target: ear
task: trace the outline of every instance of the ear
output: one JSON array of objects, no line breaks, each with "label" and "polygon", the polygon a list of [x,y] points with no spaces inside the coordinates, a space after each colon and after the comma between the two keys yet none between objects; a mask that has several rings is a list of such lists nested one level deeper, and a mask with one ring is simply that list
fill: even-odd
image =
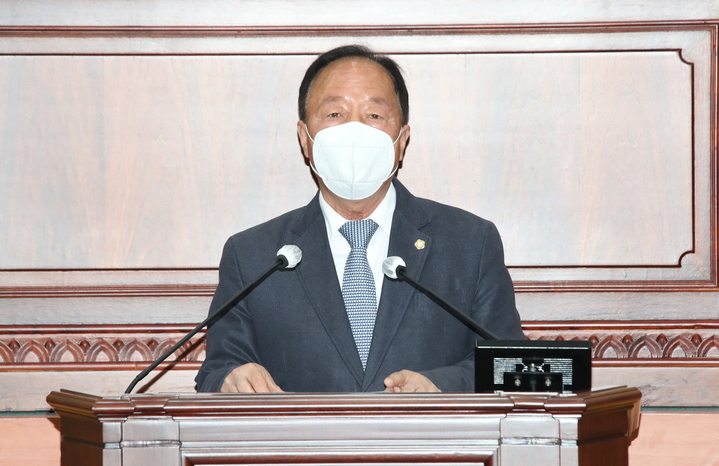
[{"label": "ear", "polygon": [[399,151],[399,159],[400,163],[403,159],[409,141],[410,135],[410,126],[407,124],[402,127],[402,133],[400,136],[400,140],[398,141],[400,153]]},{"label": "ear", "polygon": [[301,120],[297,122],[297,133],[298,137],[302,150],[303,156],[309,160],[310,152],[310,148],[309,146],[310,142],[306,126],[307,125]]}]

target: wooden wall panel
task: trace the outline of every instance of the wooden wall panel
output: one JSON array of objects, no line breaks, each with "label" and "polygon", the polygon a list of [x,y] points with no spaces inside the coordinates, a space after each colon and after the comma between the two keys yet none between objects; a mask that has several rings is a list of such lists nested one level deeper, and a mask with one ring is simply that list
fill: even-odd
[{"label": "wooden wall panel", "polygon": [[[494,220],[503,234],[507,264],[514,267],[542,267],[677,266],[683,254],[693,251],[692,120],[692,69],[677,52],[648,51],[638,52],[467,54],[404,57],[413,94],[412,141],[402,176],[418,186],[425,196],[451,203]],[[446,77],[439,79],[430,69],[446,70]]]},{"label": "wooden wall panel", "polygon": [[0,216],[9,220],[0,226],[0,242],[17,246],[0,250],[0,269],[91,269],[216,268],[224,239],[234,233],[310,201],[315,189],[309,174],[302,173],[303,162],[296,143],[296,86],[292,84],[307,65],[307,57],[265,56],[198,57],[194,56],[24,56],[0,56],[0,113],[6,117],[1,120],[0,196],[8,201],[0,205]]},{"label": "wooden wall panel", "polygon": [[633,442],[629,450],[630,465],[635,466],[673,466],[681,464],[689,464],[699,466],[716,466],[719,462],[719,416],[714,412],[642,412],[641,435]]},{"label": "wooden wall panel", "polygon": [[59,417],[55,415],[39,417],[0,417],[0,464],[6,465],[21,464],[28,466],[60,466],[60,422]]},{"label": "wooden wall panel", "polygon": [[[588,338],[595,342],[597,384],[635,384],[643,390],[646,404],[657,406],[717,405],[712,391],[695,388],[719,386],[717,343],[719,315],[717,196],[717,48],[719,6],[708,0],[637,2],[496,2],[413,0],[326,3],[314,0],[269,0],[258,2],[26,0],[8,0],[0,11],[0,335],[0,387],[8,410],[45,409],[44,394],[60,387],[106,394],[121,392],[136,368],[189,324],[203,318],[216,282],[216,263],[227,235],[306,202],[315,191],[295,138],[295,95],[301,73],[316,54],[340,44],[361,42],[394,56],[406,70],[411,95],[413,136],[400,177],[414,193],[468,209],[497,222],[503,235],[521,314],[531,338]],[[195,361],[182,362],[147,383],[147,390],[190,391],[201,352],[194,352]]]},{"label": "wooden wall panel", "polygon": [[[217,57],[5,56],[0,61],[4,136],[0,140],[3,149],[2,216],[8,219],[1,230],[0,242],[18,245],[0,252],[2,269],[58,269],[209,268],[218,264],[218,247],[227,236],[291,209],[312,195],[313,187],[298,150],[295,134],[295,82],[310,58],[286,56]],[[676,51],[611,53],[414,55],[398,57],[406,69],[413,98],[413,141],[402,177],[424,194],[481,214],[497,222],[507,242],[507,263],[512,266],[676,266],[685,253],[693,251],[692,118],[692,70]],[[440,68],[452,77],[439,82],[433,70]],[[465,175],[461,183],[453,182],[459,172]]]},{"label": "wooden wall panel", "polygon": [[[185,291],[212,292],[205,271],[215,266],[220,244],[228,235],[304,203],[314,190],[296,143],[293,126],[296,82],[313,54],[338,43],[363,42],[394,55],[406,69],[412,97],[413,142],[400,176],[415,193],[470,210],[497,222],[507,242],[507,261],[519,290],[670,289],[717,289],[716,198],[715,101],[712,44],[716,41],[717,27],[690,23],[664,28],[660,25],[636,25],[597,32],[597,27],[523,28],[488,29],[483,27],[351,30],[343,38],[318,36],[312,44],[282,41],[285,32],[243,31],[242,42],[227,37],[227,31],[77,30],[67,43],[66,31],[54,30],[29,43],[17,39],[36,30],[7,29],[0,36],[0,53],[4,51],[3,108],[24,118],[7,120],[2,134],[4,215],[11,219],[0,231],[0,240],[18,245],[0,254],[0,276],[18,285],[4,288],[9,295],[35,292],[56,282],[53,268],[77,272],[62,274],[92,295],[101,284],[98,274],[81,274],[81,269],[106,270],[104,286],[128,286],[114,270],[164,270],[143,275],[134,292],[145,292],[146,286],[205,286]],[[150,52],[143,47],[159,33],[167,50]],[[129,34],[130,41],[112,41],[116,34]],[[264,50],[275,41],[280,50],[269,53]],[[254,38],[268,36],[262,47]]]},{"label": "wooden wall panel", "polygon": [[[296,145],[294,98],[300,75],[314,55],[342,43],[361,42],[394,55],[406,71],[411,93],[413,136],[401,178],[415,193],[472,210],[498,223],[518,292],[517,301],[529,338],[587,338],[595,343],[594,386],[625,384],[639,387],[648,406],[715,406],[719,380],[719,324],[717,193],[717,40],[719,5],[712,0],[533,1],[335,0],[265,0],[253,2],[211,2],[196,0],[5,0],[0,9],[0,385],[4,411],[48,410],[44,398],[50,390],[66,388],[105,395],[118,394],[153,354],[204,317],[216,282],[216,262],[226,235],[304,203],[315,191]],[[717,412],[643,413],[640,434],[630,448],[631,464],[715,464]],[[59,464],[59,434],[47,418],[0,418],[0,463]],[[153,373],[140,390],[191,392],[202,348],[195,348],[171,369]]]}]

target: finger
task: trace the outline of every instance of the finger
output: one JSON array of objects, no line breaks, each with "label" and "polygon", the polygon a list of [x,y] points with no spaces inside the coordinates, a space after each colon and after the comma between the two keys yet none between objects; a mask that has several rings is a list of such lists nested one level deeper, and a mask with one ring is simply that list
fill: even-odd
[{"label": "finger", "polygon": [[229,376],[224,380],[220,390],[221,393],[238,393],[239,391],[238,387],[236,385],[235,378],[231,375]]},{"label": "finger", "polygon": [[395,372],[386,377],[384,381],[385,386],[389,388],[400,387],[405,383],[407,378],[404,370],[399,372]]},{"label": "finger", "polygon": [[224,382],[220,390],[221,393],[237,393],[239,392],[237,388],[234,384],[230,383]]},{"label": "finger", "polygon": [[419,386],[416,377],[409,377],[409,376],[405,378],[405,382],[399,387],[401,389],[400,392],[405,393],[413,393],[418,391]]},{"label": "finger", "polygon": [[255,393],[278,392],[283,392],[283,390],[275,383],[273,378],[267,370],[261,366],[257,366],[256,370],[254,370],[249,378],[249,381]]},{"label": "finger", "polygon": [[267,378],[270,376],[263,371],[255,371],[248,377],[248,381],[252,388],[255,393],[265,393],[270,391],[270,387]]},{"label": "finger", "polygon": [[396,382],[398,378],[401,379],[400,383],[394,386],[395,392],[412,393],[423,392],[438,392],[439,390],[430,379],[423,375],[409,370],[403,370],[398,373],[392,374],[400,377],[393,377]]},{"label": "finger", "polygon": [[251,382],[246,378],[243,378],[237,382],[237,393],[256,393],[256,391]]},{"label": "finger", "polygon": [[385,388],[384,392],[395,393],[400,393],[402,388],[394,386],[396,387],[389,387]]},{"label": "finger", "polygon": [[412,390],[415,392],[429,393],[434,392],[441,392],[432,381],[424,376],[418,374],[417,378],[415,379],[411,385]]}]

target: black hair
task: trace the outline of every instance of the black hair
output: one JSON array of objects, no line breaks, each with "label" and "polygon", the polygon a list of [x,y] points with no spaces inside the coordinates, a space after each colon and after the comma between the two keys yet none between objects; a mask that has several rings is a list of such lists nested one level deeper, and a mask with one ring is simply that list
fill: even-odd
[{"label": "black hair", "polygon": [[408,93],[401,69],[397,63],[386,55],[377,54],[367,47],[359,45],[346,45],[331,50],[320,55],[309,67],[306,72],[299,89],[298,110],[300,120],[306,122],[307,116],[307,98],[312,84],[321,71],[333,62],[346,58],[356,57],[370,60],[382,66],[392,79],[402,115],[402,125],[407,124],[409,119],[409,104]]}]

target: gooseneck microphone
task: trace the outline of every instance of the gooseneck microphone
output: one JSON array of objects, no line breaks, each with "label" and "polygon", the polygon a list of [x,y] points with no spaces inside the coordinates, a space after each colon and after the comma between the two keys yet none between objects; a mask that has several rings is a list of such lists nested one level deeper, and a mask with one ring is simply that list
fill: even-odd
[{"label": "gooseneck microphone", "polygon": [[137,375],[127,388],[124,393],[127,394],[131,393],[135,386],[155,368],[165,360],[210,322],[221,318],[232,308],[243,299],[262,282],[277,270],[293,269],[301,260],[302,252],[296,245],[284,245],[277,253],[276,260],[273,265],[242,289],[234,296],[223,305],[213,314],[209,316],[173,346],[164,353],[149,366]]},{"label": "gooseneck microphone", "polygon": [[397,256],[390,256],[384,260],[382,266],[384,274],[389,278],[407,282],[414,287],[426,295],[441,307],[456,318],[471,330],[486,339],[493,340],[501,339],[485,328],[465,313],[460,310],[437,294],[408,275],[407,276],[406,264],[403,259]]}]

